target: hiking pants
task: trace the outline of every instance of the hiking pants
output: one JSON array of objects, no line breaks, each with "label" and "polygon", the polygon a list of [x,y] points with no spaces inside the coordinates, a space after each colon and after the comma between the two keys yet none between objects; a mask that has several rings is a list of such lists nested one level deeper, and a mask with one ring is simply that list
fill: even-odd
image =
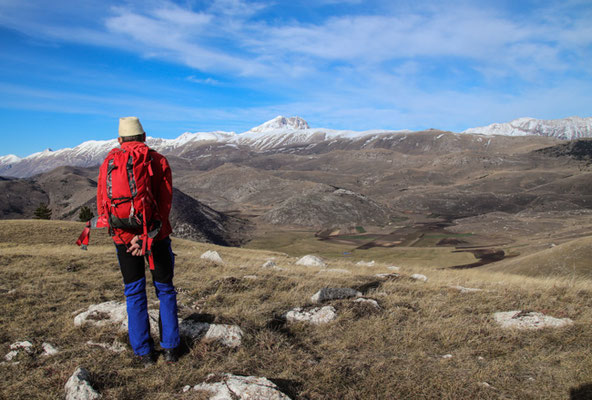
[{"label": "hiking pants", "polygon": [[[150,326],[147,305],[145,267],[145,260],[143,256],[134,256],[127,252],[126,245],[116,244],[118,259],[123,278],[128,317],[128,333],[131,346],[135,354],[140,355],[149,354],[153,348],[153,342],[150,335]],[[160,344],[162,348],[176,348],[180,343],[177,313],[176,293],[173,285],[174,265],[175,258],[171,248],[171,241],[169,237],[153,242],[152,249],[155,268],[151,272],[156,295],[160,302],[159,314]]]}]

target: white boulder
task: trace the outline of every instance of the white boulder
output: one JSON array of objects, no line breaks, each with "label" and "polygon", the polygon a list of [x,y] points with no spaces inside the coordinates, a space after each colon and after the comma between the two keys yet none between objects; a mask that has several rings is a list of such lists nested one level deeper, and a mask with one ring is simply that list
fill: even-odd
[{"label": "white boulder", "polygon": [[219,324],[211,324],[203,322],[199,322],[188,319],[180,321],[179,326],[180,335],[195,341],[214,342],[218,342],[225,346],[233,348],[240,346],[244,334],[241,328],[235,325]]},{"label": "white boulder", "polygon": [[326,267],[326,263],[323,260],[316,256],[312,255],[306,255],[298,260],[296,263],[298,265],[313,267]]},{"label": "white boulder", "polygon": [[573,320],[566,318],[554,318],[538,312],[525,312],[518,310],[517,311],[497,312],[493,314],[495,321],[503,328],[513,328],[525,330],[534,330],[546,328],[555,328],[564,327],[573,324]]},{"label": "white boulder", "polygon": [[395,279],[401,276],[397,273],[378,273],[380,274],[375,274],[376,279],[377,278],[386,280],[391,279]]},{"label": "white boulder", "polygon": [[483,291],[483,289],[475,288],[468,288],[461,286],[450,286],[451,289],[454,289],[460,292],[461,293],[470,293]]},{"label": "white boulder", "polygon": [[262,268],[272,268],[277,267],[277,264],[272,260],[267,260],[262,266]]},{"label": "white boulder", "polygon": [[102,396],[97,392],[96,392],[89,382],[90,378],[88,371],[84,368],[78,367],[73,374],[68,380],[66,384],[65,383],[66,400],[92,400],[100,398]]},{"label": "white boulder", "polygon": [[428,280],[428,279],[425,275],[421,274],[414,274],[410,276],[411,279],[418,280],[425,282],[429,281]]},{"label": "white boulder", "polygon": [[208,250],[201,255],[200,258],[217,264],[222,264],[224,263],[218,252],[217,252],[213,250]]},{"label": "white boulder", "polygon": [[45,356],[50,356],[55,355],[59,353],[59,350],[55,347],[49,343],[43,341],[42,346],[43,351],[42,355]]},{"label": "white boulder", "polygon": [[400,271],[400,267],[398,266],[390,265],[392,266],[388,266],[387,269],[394,271],[398,271],[396,272]]},{"label": "white boulder", "polygon": [[[210,393],[210,400],[290,400],[288,396],[281,392],[275,384],[266,378],[262,377],[232,375],[227,373],[222,375],[211,374],[207,377],[207,381],[192,388],[197,391],[205,391]],[[188,392],[187,386],[183,390]]]},{"label": "white boulder", "polygon": [[327,323],[335,319],[337,315],[335,308],[331,306],[326,306],[322,307],[317,307],[306,310],[300,307],[294,309],[290,311],[285,314],[285,318],[287,322],[306,322],[311,323],[316,325],[321,324]]},{"label": "white boulder", "polygon": [[378,310],[382,309],[381,308],[377,301],[373,299],[365,298],[358,298],[353,302],[356,303],[361,304],[365,304],[373,307],[377,309]]}]

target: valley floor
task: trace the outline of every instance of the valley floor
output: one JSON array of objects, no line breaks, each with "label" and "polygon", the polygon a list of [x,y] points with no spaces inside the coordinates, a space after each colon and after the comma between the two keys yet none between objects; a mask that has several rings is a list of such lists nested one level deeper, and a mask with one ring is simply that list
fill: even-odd
[{"label": "valley floor", "polygon": [[[310,240],[310,236],[298,232],[253,243],[251,247],[273,248],[279,251],[222,247],[177,239],[172,242],[177,259],[175,280],[181,317],[197,315],[219,323],[238,324],[245,334],[241,346],[234,349],[202,342],[187,345],[179,363],[140,369],[134,364],[129,347],[123,354],[87,345],[88,341],[112,343],[115,338],[127,344],[127,336],[111,326],[96,328],[73,326],[74,314],[90,305],[112,300],[124,301],[122,284],[112,243],[104,232],[94,233],[87,253],[73,245],[83,224],[58,221],[18,221],[0,221],[0,355],[8,354],[11,343],[28,339],[37,350],[1,364],[0,398],[21,399],[63,398],[65,382],[80,364],[90,371],[92,385],[107,399],[207,399],[205,392],[183,392],[183,386],[201,384],[211,372],[268,377],[293,399],[565,399],[592,398],[592,281],[586,275],[545,275],[530,277],[489,269],[451,270],[438,268],[471,258],[465,253],[451,253],[449,248],[403,248],[398,252],[370,253],[356,252],[354,257],[343,257],[343,251],[334,244]],[[311,296],[324,287],[353,288],[379,303],[380,309],[348,299],[326,302],[336,309],[338,318],[326,324],[278,323],[279,317],[295,307],[311,307]],[[502,329],[495,321],[492,313],[512,310],[534,311],[558,318],[570,318],[574,323],[565,327],[523,331]],[[323,256],[328,264],[325,268],[297,266],[296,255],[312,252]],[[219,265],[199,258],[207,250],[216,250],[225,262]],[[60,352],[43,357],[38,350],[43,342],[52,343]],[[261,268],[264,263],[273,258],[277,268]],[[562,244],[550,251],[577,251]],[[400,275],[381,279],[375,274],[395,272]],[[483,290],[463,293],[455,285]],[[156,298],[149,290],[149,305],[157,308]],[[411,278],[417,273],[427,276],[427,282]],[[376,262],[371,266],[355,264],[360,260]],[[443,255],[460,258],[441,261]],[[275,241],[273,246],[266,247],[264,241]]]}]

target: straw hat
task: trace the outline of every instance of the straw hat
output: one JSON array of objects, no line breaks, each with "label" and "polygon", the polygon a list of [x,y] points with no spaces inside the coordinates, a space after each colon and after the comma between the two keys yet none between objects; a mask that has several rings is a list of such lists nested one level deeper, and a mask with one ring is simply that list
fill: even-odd
[{"label": "straw hat", "polygon": [[120,118],[119,123],[119,137],[126,137],[140,135],[145,133],[141,124],[138,117],[130,116],[132,117],[124,117]]}]

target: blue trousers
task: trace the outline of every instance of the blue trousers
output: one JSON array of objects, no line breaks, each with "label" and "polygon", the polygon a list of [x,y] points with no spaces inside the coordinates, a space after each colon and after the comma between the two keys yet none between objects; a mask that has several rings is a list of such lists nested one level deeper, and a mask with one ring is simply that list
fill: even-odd
[{"label": "blue trousers", "polygon": [[[128,331],[130,343],[135,354],[140,355],[149,354],[153,349],[153,343],[150,333],[146,291],[145,264],[144,256],[132,256],[125,245],[116,245],[118,259],[123,278],[128,317]],[[154,259],[155,269],[151,271],[156,295],[160,301],[159,314],[160,344],[162,348],[176,348],[180,343],[177,312],[176,292],[172,281],[174,274],[174,264],[175,258],[172,251],[170,239],[168,237],[162,240],[153,242],[152,250]]]}]

